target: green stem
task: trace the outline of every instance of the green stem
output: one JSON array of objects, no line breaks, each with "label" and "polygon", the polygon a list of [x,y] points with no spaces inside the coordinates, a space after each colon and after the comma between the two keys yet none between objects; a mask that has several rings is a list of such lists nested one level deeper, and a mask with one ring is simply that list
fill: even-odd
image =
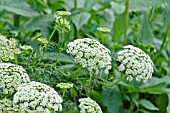
[{"label": "green stem", "polygon": [[105,37],[103,33],[101,33],[102,39],[102,44],[105,44]]},{"label": "green stem", "polygon": [[44,3],[43,0],[38,0],[38,2],[42,5],[47,8],[51,8],[46,4],[48,3]]},{"label": "green stem", "polygon": [[154,60],[155,62],[161,53],[165,45],[166,41],[168,37],[169,29],[170,22],[170,18],[169,17],[167,26],[166,30],[162,44],[159,51],[157,53],[154,59],[153,58],[153,62]]},{"label": "green stem", "polygon": [[65,88],[63,91],[62,98],[64,98],[66,90]]},{"label": "green stem", "polygon": [[[55,27],[51,34],[48,40],[48,45],[50,43],[51,39],[54,34],[56,30],[56,29]],[[44,56],[46,51],[47,51],[47,47],[46,45],[43,51],[43,53],[38,63],[39,64]]]},{"label": "green stem", "polygon": [[125,25],[124,38],[124,45],[126,45],[126,40],[127,36],[125,35],[127,35],[128,23],[129,15],[128,11],[129,7],[129,0],[127,0],[126,3],[126,7],[125,11],[126,15],[125,20]]},{"label": "green stem", "polygon": [[55,27],[51,34],[48,40],[48,44],[50,42],[52,37],[54,34],[56,30],[56,29]]},{"label": "green stem", "polygon": [[20,19],[20,15],[14,14],[14,25],[15,27],[19,27]]},{"label": "green stem", "polygon": [[61,74],[66,77],[68,77],[70,76],[64,73],[64,72],[59,69],[55,67],[56,70]]},{"label": "green stem", "polygon": [[40,46],[36,55],[33,60],[33,64],[35,64],[41,52],[41,46]]},{"label": "green stem", "polygon": [[82,68],[80,65],[79,68],[68,76],[71,76],[77,73],[81,72]]},{"label": "green stem", "polygon": [[77,4],[77,0],[74,0],[74,8],[77,9],[78,8]]},{"label": "green stem", "polygon": [[116,85],[123,80],[126,76],[124,73],[123,75],[120,79],[115,82],[111,84],[104,83],[100,81],[98,81],[99,83],[105,86],[110,87],[114,87],[112,86]]},{"label": "green stem", "polygon": [[130,106],[128,113],[132,113],[135,106],[136,105],[132,102],[131,101]]},{"label": "green stem", "polygon": [[[61,47],[64,47],[64,28],[62,28],[62,40]],[[63,21],[64,21],[64,20],[63,19]]]}]

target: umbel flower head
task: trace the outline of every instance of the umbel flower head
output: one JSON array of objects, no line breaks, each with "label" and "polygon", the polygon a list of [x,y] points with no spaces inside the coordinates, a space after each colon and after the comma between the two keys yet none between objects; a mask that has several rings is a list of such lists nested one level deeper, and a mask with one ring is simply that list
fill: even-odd
[{"label": "umbel flower head", "polygon": [[79,99],[80,105],[79,103],[80,113],[103,113],[99,105],[93,100],[89,97],[85,98],[83,98]]},{"label": "umbel flower head", "polygon": [[108,74],[110,69],[111,69],[111,61],[110,50],[108,49],[97,41],[93,39],[88,38],[84,38],[82,39],[77,39],[73,41],[75,42],[71,42],[66,46],[68,46],[67,53],[69,53],[75,57],[74,59],[76,63],[79,63],[83,67],[88,69],[88,71],[97,73],[99,72],[103,72],[107,74]]},{"label": "umbel flower head", "polygon": [[65,11],[58,11],[55,13],[59,16],[65,16],[63,17],[71,15],[71,12]]},{"label": "umbel flower head", "polygon": [[60,83],[56,85],[58,86],[57,87],[61,88],[62,89],[69,89],[73,87],[73,84],[71,83]]},{"label": "umbel flower head", "polygon": [[2,36],[4,35],[0,36],[0,62],[4,62],[12,60],[16,57],[14,56],[17,55],[20,53],[19,49],[17,49],[16,44],[17,46],[17,41],[16,40],[12,38],[8,39],[4,36]]},{"label": "umbel flower head", "polygon": [[24,46],[20,46],[21,49],[25,51],[32,51],[34,49],[32,47],[27,45],[22,45]]},{"label": "umbel flower head", "polygon": [[127,76],[127,80],[131,81],[131,79],[132,81],[135,77],[137,81],[141,81],[146,82],[152,77],[153,69],[153,63],[149,55],[148,55],[140,49],[131,45],[128,45],[123,47],[124,49],[118,52],[117,60],[121,63],[119,67],[118,68],[119,71],[124,71]]},{"label": "umbel flower head", "polygon": [[30,112],[41,113],[50,113],[50,110],[52,110],[56,112],[58,111],[62,111],[62,107],[61,103],[64,101],[62,99],[54,89],[49,86],[39,82],[37,82],[31,81],[33,82],[23,84],[21,85],[17,88],[17,92],[14,94],[14,98],[13,99],[14,103],[18,104],[23,110],[26,110]]},{"label": "umbel flower head", "polygon": [[111,29],[104,27],[98,27],[97,30],[101,32],[106,33],[111,32]]},{"label": "umbel flower head", "polygon": [[56,18],[55,23],[56,23],[56,27],[58,27],[60,29],[64,28],[66,31],[70,30],[70,23],[69,22],[66,18],[66,16],[67,16],[71,15],[71,12],[63,11],[58,11],[55,13],[57,14],[53,16]]},{"label": "umbel flower head", "polygon": [[46,38],[42,37],[41,37],[36,40],[42,45],[47,46],[48,42]]},{"label": "umbel flower head", "polygon": [[29,76],[27,74],[25,70],[22,66],[17,65],[9,63],[0,63],[0,89],[1,89],[3,94],[11,94],[16,91],[16,88],[23,83],[31,82],[30,81]]},{"label": "umbel flower head", "polygon": [[24,113],[23,109],[22,111],[21,109],[18,105],[14,104],[13,101],[6,99],[2,99],[4,100],[0,100],[0,113]]}]

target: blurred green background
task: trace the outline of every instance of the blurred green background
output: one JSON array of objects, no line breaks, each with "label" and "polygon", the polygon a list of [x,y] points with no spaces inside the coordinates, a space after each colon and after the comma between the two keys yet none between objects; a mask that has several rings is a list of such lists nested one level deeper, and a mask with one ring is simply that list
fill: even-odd
[{"label": "blurred green background", "polygon": [[[41,34],[44,37],[48,39],[53,31],[54,25],[54,15],[56,11],[70,11],[72,14],[68,18],[71,25],[71,30],[66,33],[65,40],[66,44],[74,39],[86,37],[95,38],[101,41],[101,33],[97,31],[97,27],[107,27],[111,29],[110,33],[106,35],[106,41],[105,46],[111,50],[112,55],[124,46],[124,35],[126,30],[126,44],[131,44],[140,48],[150,55],[154,63],[154,71],[152,79],[146,83],[141,84],[133,83],[126,83],[122,82],[117,86],[110,88],[106,87],[101,90],[89,92],[89,95],[103,106],[102,108],[104,112],[109,113],[158,113],[170,113],[170,29],[169,31],[170,23],[170,0],[0,0],[0,34],[18,39],[21,45],[26,44],[31,45],[37,51],[37,45],[35,38]],[[57,30],[51,39],[56,43],[60,40],[60,34]],[[115,72],[115,78],[121,74],[117,72],[117,66],[113,59],[113,72]],[[31,79],[41,81],[45,78],[33,78]],[[76,110],[69,110],[64,112],[76,113]],[[45,81],[49,84],[56,85],[56,83]],[[62,60],[68,60],[69,56]]]}]

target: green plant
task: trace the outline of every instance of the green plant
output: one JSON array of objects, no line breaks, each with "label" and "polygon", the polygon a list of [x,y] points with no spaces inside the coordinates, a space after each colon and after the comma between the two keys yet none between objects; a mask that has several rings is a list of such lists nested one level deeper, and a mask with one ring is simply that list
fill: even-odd
[{"label": "green plant", "polygon": [[[0,36],[0,66],[5,63],[9,63],[13,65],[22,66],[26,71],[31,81],[39,82],[53,88],[63,99],[61,112],[66,113],[79,113],[81,110],[79,99],[84,98],[90,98],[91,102],[100,107],[103,113],[170,113],[170,81],[170,31],[169,33],[170,19],[169,15],[170,7],[170,2],[166,0],[118,0],[35,0],[0,0],[0,33],[5,36]],[[5,98],[12,100],[17,93],[14,89],[14,93],[7,95],[3,94],[3,89],[0,87],[0,97],[2,101]],[[53,108],[45,106],[46,112],[54,112],[58,111]],[[2,71],[0,76],[4,74],[5,70],[2,66]],[[0,83],[5,80],[0,78]],[[20,105],[24,104],[21,100]],[[20,77],[23,74],[19,73]],[[39,91],[43,90],[40,87]],[[5,40],[5,43],[1,40]]]}]

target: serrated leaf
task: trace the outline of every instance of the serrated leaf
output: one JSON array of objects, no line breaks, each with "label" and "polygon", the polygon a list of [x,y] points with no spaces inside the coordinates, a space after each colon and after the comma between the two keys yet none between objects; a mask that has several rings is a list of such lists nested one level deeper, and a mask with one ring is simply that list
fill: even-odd
[{"label": "serrated leaf", "polygon": [[139,104],[146,108],[146,109],[151,110],[158,110],[156,111],[160,110],[158,108],[154,106],[155,105],[150,102],[150,101],[143,99],[139,101]]},{"label": "serrated leaf", "polygon": [[79,13],[75,15],[72,16],[71,19],[75,25],[78,31],[80,28],[81,27],[85,24],[87,23],[90,18],[91,14],[90,16],[90,13],[84,12],[80,12],[82,13]]},{"label": "serrated leaf", "polygon": [[124,32],[125,28],[125,18],[126,20],[125,16],[125,12],[121,14],[116,17],[113,27],[114,39],[115,42],[121,37]]},{"label": "serrated leaf", "polygon": [[142,16],[142,23],[138,33],[138,38],[137,38],[139,42],[145,46],[146,46],[152,43],[153,41],[153,39],[154,37],[152,32],[148,21],[148,17],[146,13],[145,12]]},{"label": "serrated leaf", "polygon": [[130,0],[130,4],[129,9],[132,10],[138,10],[139,11],[146,10],[150,7],[153,7],[158,6],[166,2],[164,1],[166,0]]},{"label": "serrated leaf", "polygon": [[35,10],[30,7],[30,6],[26,1],[22,0],[0,0],[0,8],[1,10],[4,9],[10,12],[16,13],[16,14],[29,17],[37,16],[38,14]]},{"label": "serrated leaf", "polygon": [[104,87],[103,86],[102,91],[103,104],[107,107],[108,113],[119,113],[120,112],[119,109],[122,104],[122,100],[120,92],[118,88],[119,87],[114,87],[108,88],[110,87]]}]

